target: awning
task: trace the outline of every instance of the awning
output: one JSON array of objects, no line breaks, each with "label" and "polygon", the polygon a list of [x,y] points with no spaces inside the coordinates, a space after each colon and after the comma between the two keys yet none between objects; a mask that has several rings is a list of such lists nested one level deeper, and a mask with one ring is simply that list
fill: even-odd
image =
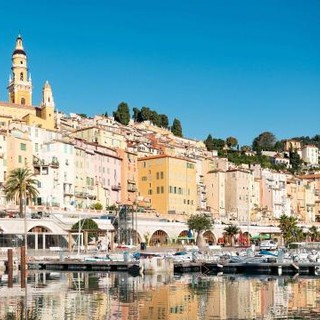
[{"label": "awning", "polygon": [[254,235],[249,238],[252,240],[261,240],[259,239],[263,240],[267,240],[271,238],[271,235],[269,234],[257,234],[259,235]]}]

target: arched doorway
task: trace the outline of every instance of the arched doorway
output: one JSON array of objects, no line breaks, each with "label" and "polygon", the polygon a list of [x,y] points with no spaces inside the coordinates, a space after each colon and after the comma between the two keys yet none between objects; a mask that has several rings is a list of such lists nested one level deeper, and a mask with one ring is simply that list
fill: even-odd
[{"label": "arched doorway", "polygon": [[189,230],[184,230],[180,232],[177,239],[177,243],[182,244],[189,244],[194,242],[194,237],[191,231]]},{"label": "arched doorway", "polygon": [[205,240],[205,241],[208,245],[212,245],[216,243],[216,240],[214,234],[210,231],[208,230],[203,233],[203,237]]},{"label": "arched doorway", "polygon": [[152,235],[149,241],[149,245],[152,246],[168,244],[169,238],[168,234],[165,231],[161,230],[156,230]]},{"label": "arched doorway", "polygon": [[48,249],[51,247],[55,247],[66,248],[68,245],[66,237],[62,235],[52,234],[51,230],[45,227],[41,226],[35,226],[28,231],[27,241],[28,245],[28,248],[37,250],[40,249]]}]

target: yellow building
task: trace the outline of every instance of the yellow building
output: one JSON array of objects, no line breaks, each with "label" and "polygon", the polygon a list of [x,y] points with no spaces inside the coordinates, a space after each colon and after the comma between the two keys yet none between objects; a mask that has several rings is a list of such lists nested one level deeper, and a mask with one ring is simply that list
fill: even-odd
[{"label": "yellow building", "polygon": [[138,188],[140,198],[146,199],[150,199],[152,208],[156,210],[161,214],[165,214],[169,213],[174,214],[190,214],[195,213],[197,204],[197,196],[196,173],[195,163],[187,159],[165,155],[160,155],[158,156],[140,158],[138,161]]},{"label": "yellow building", "polygon": [[126,145],[125,137],[123,135],[120,129],[104,126],[94,126],[90,127],[87,127],[76,130],[70,135],[77,138],[82,139],[90,143],[95,143],[102,146],[114,148],[118,148],[125,149]]},{"label": "yellow building", "polygon": [[23,168],[27,167],[31,169],[32,167],[33,160],[32,147],[32,143],[29,137],[28,132],[17,128],[13,128],[10,133],[7,137],[7,159],[6,163],[8,172],[14,169],[19,168]]},{"label": "yellow building", "polygon": [[27,55],[24,49],[21,35],[18,35],[15,48],[12,55],[12,68],[11,66],[12,73],[9,80],[8,90],[9,102],[0,102],[0,124],[5,126],[9,124],[13,121],[20,121],[24,122],[28,125],[35,125],[46,129],[53,130],[55,129],[54,109],[54,102],[51,88],[48,82],[44,84],[42,102],[40,107],[36,107],[32,106],[32,82],[31,77],[28,73]]}]

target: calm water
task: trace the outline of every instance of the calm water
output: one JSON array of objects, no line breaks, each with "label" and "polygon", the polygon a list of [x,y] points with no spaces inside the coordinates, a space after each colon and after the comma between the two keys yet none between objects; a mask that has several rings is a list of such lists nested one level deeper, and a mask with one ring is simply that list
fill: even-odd
[{"label": "calm water", "polygon": [[26,319],[26,313],[28,319],[60,319],[92,319],[141,319],[145,320],[158,319],[187,320],[206,319],[316,319],[320,318],[320,278],[288,277],[277,277],[265,276],[255,277],[233,276],[206,276],[199,274],[191,274],[180,276],[166,276],[162,275],[139,277],[133,277],[125,273],[47,273],[29,272],[27,289],[21,289],[17,278],[10,289],[4,277],[0,282],[0,319]]}]

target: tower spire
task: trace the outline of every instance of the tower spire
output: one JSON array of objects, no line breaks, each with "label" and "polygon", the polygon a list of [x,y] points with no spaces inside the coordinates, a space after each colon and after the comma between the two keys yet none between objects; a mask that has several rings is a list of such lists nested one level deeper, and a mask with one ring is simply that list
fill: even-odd
[{"label": "tower spire", "polygon": [[18,104],[27,105],[32,105],[32,85],[31,76],[28,77],[27,56],[23,46],[23,41],[20,32],[19,33],[16,40],[15,48],[12,55],[12,65],[11,69],[12,71],[12,77],[8,87],[9,102]]}]

